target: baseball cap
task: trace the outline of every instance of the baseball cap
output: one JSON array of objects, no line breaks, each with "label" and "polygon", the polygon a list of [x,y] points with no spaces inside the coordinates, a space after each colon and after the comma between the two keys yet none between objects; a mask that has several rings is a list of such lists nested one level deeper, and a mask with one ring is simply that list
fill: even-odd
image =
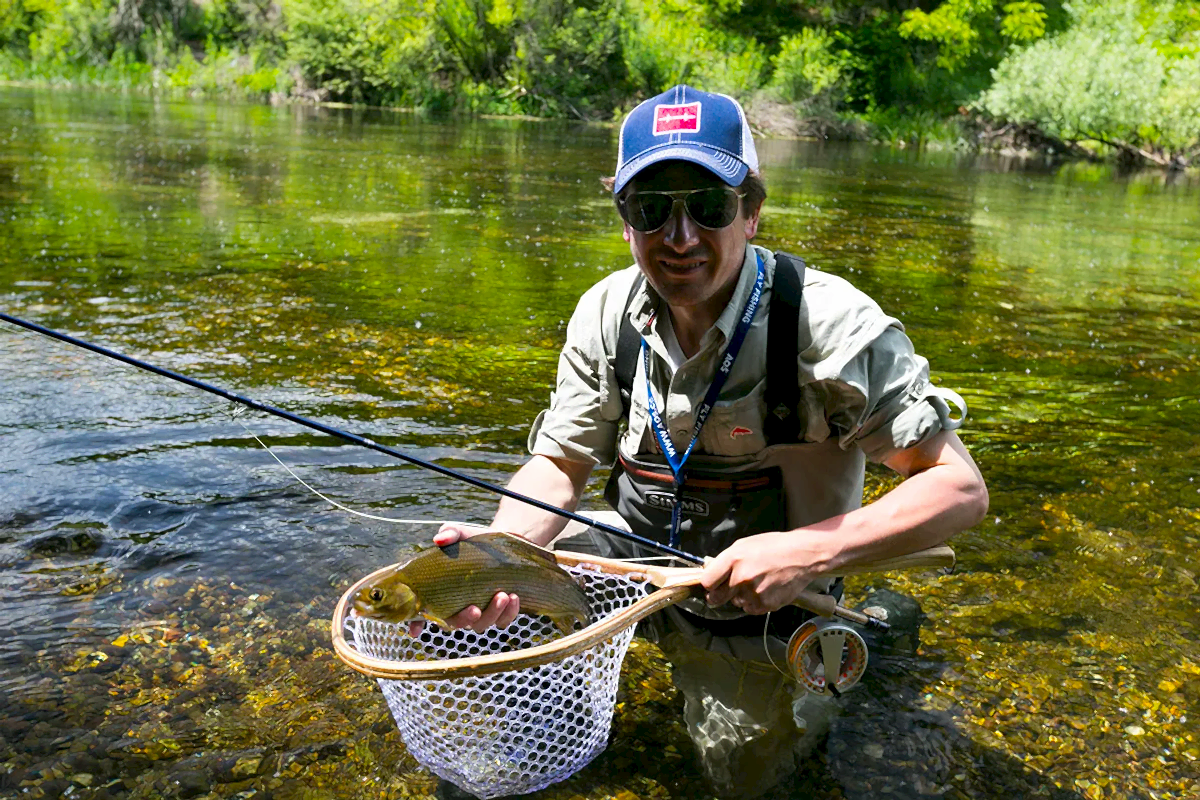
[{"label": "baseball cap", "polygon": [[625,119],[621,128],[618,150],[618,161],[613,193],[620,192],[632,177],[650,165],[669,159],[685,160],[705,167],[731,186],[739,186],[749,170],[758,170],[758,160],[750,129],[743,110],[737,101],[726,95],[706,92],[680,84],[638,105]]}]

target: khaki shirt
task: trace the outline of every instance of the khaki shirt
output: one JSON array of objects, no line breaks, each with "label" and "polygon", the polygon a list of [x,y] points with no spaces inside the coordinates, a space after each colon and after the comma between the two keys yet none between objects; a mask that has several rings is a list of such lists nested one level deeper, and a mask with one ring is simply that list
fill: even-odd
[{"label": "khaki shirt", "polygon": [[[629,302],[628,317],[650,347],[650,382],[667,428],[680,453],[688,446],[696,414],[755,283],[757,254],[765,261],[766,285],[763,302],[687,464],[735,470],[777,465],[782,467],[791,525],[810,524],[861,506],[864,457],[879,462],[960,423],[950,418],[944,392],[929,384],[928,361],[915,353],[900,321],[883,313],[874,301],[843,279],[810,268],[806,269],[798,329],[801,441],[767,447],[764,434],[767,334],[775,261],[772,251],[749,245],[734,295],[712,328],[703,337],[699,351],[673,371],[662,335],[666,306],[646,281]],[[570,321],[549,406],[535,421],[528,441],[531,453],[606,466],[614,462],[618,446],[625,455],[644,458],[659,453],[648,419],[643,361],[639,357],[633,385],[627,431],[620,433],[622,406],[615,371],[615,353],[622,313],[638,269],[636,265],[604,278],[583,295]]]}]

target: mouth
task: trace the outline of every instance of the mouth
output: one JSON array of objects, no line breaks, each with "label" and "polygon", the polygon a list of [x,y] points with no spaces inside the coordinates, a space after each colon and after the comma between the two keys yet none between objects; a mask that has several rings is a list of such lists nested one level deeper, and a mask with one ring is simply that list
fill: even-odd
[{"label": "mouth", "polygon": [[703,258],[663,258],[656,259],[660,269],[665,273],[673,276],[684,277],[701,271],[708,261]]}]

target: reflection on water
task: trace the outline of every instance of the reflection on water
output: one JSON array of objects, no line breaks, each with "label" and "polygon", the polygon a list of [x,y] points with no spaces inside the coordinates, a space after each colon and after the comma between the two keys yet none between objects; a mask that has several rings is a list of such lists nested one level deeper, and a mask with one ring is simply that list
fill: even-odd
[{"label": "reflection on water", "polygon": [[[904,322],[941,382],[965,395],[973,413],[964,434],[992,489],[989,520],[955,540],[961,566],[951,575],[899,575],[850,582],[852,599],[871,586],[915,596],[928,616],[917,652],[880,653],[823,746],[781,797],[1191,797],[1197,788],[1200,653],[1194,603],[1200,534],[1200,376],[1200,189],[1192,179],[1116,175],[1099,166],[1033,167],[960,157],[767,140],[760,149],[770,194],[759,239],[851,280]],[[521,462],[526,429],[550,390],[566,321],[584,288],[630,259],[599,178],[611,171],[616,132],[607,128],[504,121],[440,122],[391,112],[178,104],[5,89],[0,114],[0,307],[498,483]],[[235,416],[223,401],[3,326],[0,339],[0,791],[21,796],[428,797],[435,784],[404,752],[377,689],[331,657],[326,620],[345,585],[431,534],[430,527],[365,520],[337,511],[300,487],[251,437],[259,433],[301,477],[343,504],[404,519],[487,519],[494,500],[481,491],[254,414]],[[704,796],[665,668],[653,647],[637,644],[627,662],[609,752],[546,797]],[[872,469],[871,493],[892,480]]]}]

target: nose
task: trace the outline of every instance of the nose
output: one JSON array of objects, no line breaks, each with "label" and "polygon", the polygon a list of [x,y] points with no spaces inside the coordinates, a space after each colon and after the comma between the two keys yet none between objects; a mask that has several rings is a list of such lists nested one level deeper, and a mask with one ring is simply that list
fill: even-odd
[{"label": "nose", "polygon": [[675,198],[670,217],[663,227],[663,243],[677,252],[685,252],[699,244],[698,227],[686,210],[683,200],[679,198]]}]

